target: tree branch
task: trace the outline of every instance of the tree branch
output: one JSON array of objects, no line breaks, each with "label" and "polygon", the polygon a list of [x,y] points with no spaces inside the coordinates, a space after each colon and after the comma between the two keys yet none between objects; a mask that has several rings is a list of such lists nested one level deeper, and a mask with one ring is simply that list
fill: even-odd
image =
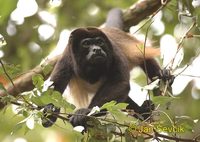
[{"label": "tree branch", "polygon": [[[36,74],[43,74],[43,76],[46,78],[44,79],[48,78],[49,75],[44,75],[43,73],[43,67],[40,65],[37,66],[31,70],[24,74],[20,76],[16,79],[14,81],[10,81],[10,83],[8,83],[5,87],[6,91],[7,89],[7,93],[4,91],[0,91],[0,97],[5,96],[7,94],[9,94],[15,96],[15,97],[19,95],[19,93],[31,90],[34,88],[32,81],[32,76],[34,76]],[[54,66],[56,63],[59,57],[60,56],[57,56],[53,58],[45,61],[45,64]],[[0,109],[1,109],[6,105],[1,102],[0,103]],[[7,77],[10,78],[8,74],[7,73]]]},{"label": "tree branch", "polygon": [[144,1],[139,1],[139,2],[133,5],[128,9],[124,12],[123,16],[125,28],[125,30],[129,29],[132,26],[137,25],[137,24],[151,15],[154,16],[155,14],[156,13],[163,8],[166,4],[170,2],[172,0],[142,0]]}]

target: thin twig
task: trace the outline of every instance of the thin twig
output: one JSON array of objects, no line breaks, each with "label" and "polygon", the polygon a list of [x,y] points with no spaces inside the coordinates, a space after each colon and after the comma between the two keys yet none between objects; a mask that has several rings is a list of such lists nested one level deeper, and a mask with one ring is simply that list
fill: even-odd
[{"label": "thin twig", "polygon": [[[165,3],[164,5],[161,1],[162,4],[160,8],[150,16],[150,18],[141,26],[140,27],[140,28],[135,31],[134,34],[136,33],[141,29],[149,22],[156,16],[159,11],[160,11],[166,6],[167,0],[165,2]],[[150,25],[151,25],[151,24],[150,23]]]},{"label": "thin twig", "polygon": [[[8,74],[4,65],[1,59],[0,58],[0,63],[6,76],[9,80],[14,88],[16,92],[16,93],[20,94],[21,92],[20,91],[15,85],[12,79],[9,74]],[[28,105],[32,106],[32,104],[31,104],[21,95],[18,96],[24,100],[24,103],[25,101]]]},{"label": "thin twig", "polygon": [[193,139],[179,138],[166,135],[162,134],[156,132],[155,135],[157,137],[164,138],[169,140],[173,140],[177,142],[200,142],[197,140]]},{"label": "thin twig", "polygon": [[184,72],[192,63],[200,54],[200,50],[199,53],[195,55],[196,56],[191,59],[193,60],[189,60],[191,61],[186,65],[184,69],[175,76],[176,77]]},{"label": "thin twig", "polygon": [[12,79],[8,73],[7,72],[3,63],[1,59],[0,58],[0,63],[4,72],[6,76],[9,80],[17,92],[17,93],[21,93],[20,92],[16,86],[15,85]]},{"label": "thin twig", "polygon": [[146,79],[147,83],[148,84],[149,84],[148,79],[148,74],[146,61],[145,58],[146,60],[145,55],[146,48],[148,33],[150,28],[153,22],[153,20],[149,25],[145,34],[145,37],[143,51],[143,59],[145,71],[147,78],[146,77],[147,81]]},{"label": "thin twig", "polygon": [[170,69],[172,69],[175,59],[177,55],[180,50],[181,49],[182,49],[181,45],[182,45],[184,40],[187,36],[190,31],[195,27],[196,23],[197,22],[193,22],[193,23],[189,28],[184,35],[184,37],[183,35],[179,42],[177,48],[177,50],[174,57],[164,68],[168,68],[167,67],[171,62],[171,66]]}]

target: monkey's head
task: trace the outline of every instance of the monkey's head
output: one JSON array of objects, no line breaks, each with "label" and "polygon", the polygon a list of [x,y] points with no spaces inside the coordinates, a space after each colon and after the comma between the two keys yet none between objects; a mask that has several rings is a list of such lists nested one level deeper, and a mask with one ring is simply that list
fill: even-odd
[{"label": "monkey's head", "polygon": [[92,65],[93,64],[95,65],[100,64],[104,64],[106,62],[107,54],[105,50],[105,49],[109,47],[108,46],[105,42],[105,40],[101,37],[90,37],[92,38],[88,38],[82,39],[79,45],[80,49],[79,50],[80,52],[84,57],[88,63]]},{"label": "monkey's head", "polygon": [[73,57],[72,57],[74,61],[76,66],[75,68],[75,72],[80,76],[84,78],[89,78],[89,82],[95,82],[97,81],[106,74],[109,69],[110,68],[113,61],[113,48],[111,43],[105,34],[100,30],[96,28],[81,28],[74,30],[71,34],[70,39],[70,43],[68,44],[72,45],[69,47],[72,53]]}]

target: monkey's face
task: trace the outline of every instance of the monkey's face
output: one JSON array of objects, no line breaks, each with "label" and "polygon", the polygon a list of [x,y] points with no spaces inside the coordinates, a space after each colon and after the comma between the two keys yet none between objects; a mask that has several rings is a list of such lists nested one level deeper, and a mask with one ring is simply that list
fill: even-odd
[{"label": "monkey's face", "polygon": [[71,44],[70,42],[72,54],[74,58],[75,63],[76,61],[77,68],[82,67],[82,69],[84,65],[84,69],[87,65],[90,68],[102,67],[106,67],[112,62],[113,54],[113,48],[111,43],[107,36],[100,30],[99,29],[90,27],[91,28],[80,28],[73,31],[70,38]]},{"label": "monkey's face", "polygon": [[108,49],[109,48],[105,41],[102,37],[95,37],[93,38],[88,38],[82,39],[79,46],[80,46],[80,52],[84,57],[87,62],[91,64],[102,64],[106,62],[107,56],[106,49]]},{"label": "monkey's face", "polygon": [[114,56],[113,47],[110,41],[106,35],[101,31],[95,28],[90,28],[84,29],[86,28],[81,28],[72,32],[70,39],[69,47],[74,65],[74,73],[91,83],[93,83],[97,81],[102,77],[104,77],[109,71],[111,67],[112,69],[112,64],[114,60]]}]

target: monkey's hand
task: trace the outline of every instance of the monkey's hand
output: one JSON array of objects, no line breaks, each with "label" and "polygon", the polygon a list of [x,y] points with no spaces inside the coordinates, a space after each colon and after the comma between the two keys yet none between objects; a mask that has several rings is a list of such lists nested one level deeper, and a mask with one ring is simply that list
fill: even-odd
[{"label": "monkey's hand", "polygon": [[72,126],[76,127],[74,126],[84,126],[85,130],[86,129],[88,125],[87,124],[88,119],[89,121],[89,116],[86,115],[89,114],[91,110],[86,108],[81,108],[83,109],[78,109],[75,113],[75,114],[70,117],[69,120],[69,121],[72,125]]},{"label": "monkey's hand", "polygon": [[165,83],[168,82],[170,86],[173,84],[175,78],[174,75],[172,75],[171,71],[168,69],[162,69],[164,70],[160,70],[160,79],[162,79]]},{"label": "monkey's hand", "polygon": [[60,108],[56,108],[53,104],[49,104],[45,106],[43,112],[42,123],[43,127],[47,128],[48,127],[52,126],[56,121],[57,120],[57,116],[56,115],[60,112]]},{"label": "monkey's hand", "polygon": [[151,100],[148,100],[144,101],[144,102],[140,108],[141,109],[135,110],[134,109],[135,112],[139,114],[138,116],[137,114],[133,116],[135,116],[135,117],[140,119],[143,120],[147,119],[151,116],[152,112],[155,108],[155,106]]}]

